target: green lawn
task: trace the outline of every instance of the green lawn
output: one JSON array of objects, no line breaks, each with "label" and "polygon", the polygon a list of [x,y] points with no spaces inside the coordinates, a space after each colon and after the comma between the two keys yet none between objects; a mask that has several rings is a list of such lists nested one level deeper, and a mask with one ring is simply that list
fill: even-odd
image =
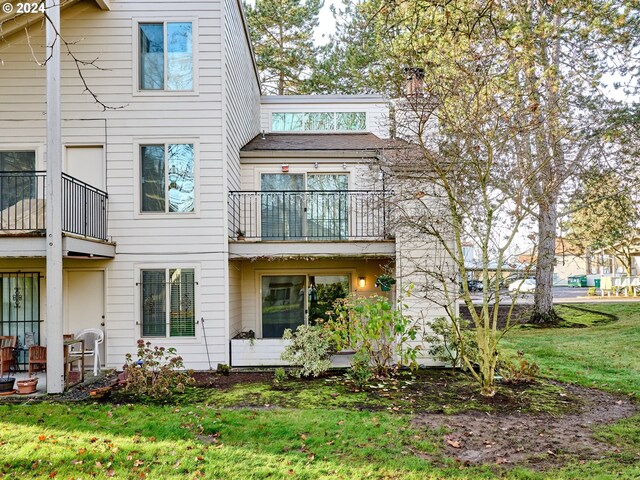
[{"label": "green lawn", "polygon": [[585,386],[590,386],[616,393],[623,393],[636,396],[640,395],[640,303],[618,303],[582,304],[561,306],[558,310],[561,316],[566,319],[568,324],[593,325],[586,328],[570,328],[538,329],[525,326],[511,330],[505,338],[504,345],[512,350],[522,350],[528,358],[532,359],[540,365],[543,375],[556,379]]},{"label": "green lawn", "polygon": [[[331,383],[309,382],[309,391],[273,392],[267,384],[241,385],[226,392],[195,391],[178,405],[168,406],[98,403],[29,403],[0,405],[0,477],[5,478],[124,478],[317,479],[434,479],[447,478],[470,479],[496,478],[533,479],[640,478],[640,417],[628,419],[597,432],[601,439],[619,446],[621,453],[601,460],[573,464],[552,472],[535,472],[523,469],[501,470],[496,467],[465,467],[437,455],[444,431],[414,431],[410,425],[411,416],[386,401],[378,401],[372,411],[359,409],[369,401],[363,392],[350,393]],[[509,348],[522,349],[542,367],[543,374],[550,377],[628,394],[637,394],[639,386],[640,344],[640,308],[627,304],[596,307],[619,318],[608,323],[592,322],[591,328],[521,329],[510,332],[507,338]],[[253,408],[238,408],[252,398]],[[256,400],[272,402],[279,406],[257,404]],[[380,388],[380,399],[387,394]],[[294,402],[285,402],[288,395]],[[451,403],[451,397],[441,403]]]}]

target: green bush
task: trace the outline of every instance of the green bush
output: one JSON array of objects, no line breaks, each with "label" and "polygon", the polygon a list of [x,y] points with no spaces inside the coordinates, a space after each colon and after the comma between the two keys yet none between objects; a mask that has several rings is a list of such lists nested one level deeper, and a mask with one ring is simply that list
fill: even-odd
[{"label": "green bush", "polygon": [[587,293],[587,295],[591,296],[595,296],[596,294],[596,287],[589,287]]},{"label": "green bush", "polygon": [[359,350],[353,357],[350,368],[345,375],[354,385],[358,389],[364,388],[368,382],[373,376],[373,372],[371,366],[371,359],[366,350]]},{"label": "green bush", "polygon": [[375,376],[387,376],[392,372],[396,358],[400,365],[417,367],[416,357],[420,347],[413,347],[408,343],[418,337],[418,330],[411,319],[405,316],[384,296],[358,297],[353,294],[336,302],[335,309],[336,317],[327,322],[326,327],[331,333],[336,344],[338,350],[349,349],[361,352],[362,359],[368,356]]},{"label": "green bush", "polygon": [[286,346],[284,351],[281,355],[281,359],[293,366],[300,367],[291,372],[295,377],[306,376],[312,376],[316,377],[325,372],[331,367],[331,356],[335,351],[335,344],[331,341],[331,337],[328,331],[320,325],[306,326],[308,325],[299,325],[294,333],[291,329],[286,329],[283,336],[283,340],[291,340],[291,343]]},{"label": "green bush", "polygon": [[145,342],[140,339],[137,343],[137,359],[134,360],[132,354],[127,353],[124,371],[126,382],[123,391],[128,395],[166,401],[171,400],[174,394],[183,392],[186,385],[193,383],[193,379],[189,373],[184,371],[184,365],[182,357],[176,355],[176,349],[156,346],[152,347],[150,342]]},{"label": "green bush", "polygon": [[221,364],[218,364],[216,369],[217,373],[222,375],[227,376],[229,375],[231,371],[231,367],[229,365],[219,363]]},{"label": "green bush", "polygon": [[467,367],[462,357],[466,357],[472,365],[478,364],[478,347],[476,334],[469,326],[470,322],[461,318],[454,319],[443,317],[439,317],[427,324],[429,328],[430,333],[424,335],[424,341],[429,343],[429,354],[438,360],[449,363],[454,367],[465,368]]},{"label": "green bush", "polygon": [[272,384],[273,388],[278,389],[283,389],[283,385],[287,378],[287,374],[284,368],[276,368],[274,372],[274,377],[272,381]]},{"label": "green bush", "polygon": [[524,352],[518,350],[516,358],[508,358],[500,359],[498,363],[498,369],[504,383],[509,383],[513,384],[522,383],[530,383],[534,381],[539,372],[539,367],[536,363],[528,361],[524,357]]}]

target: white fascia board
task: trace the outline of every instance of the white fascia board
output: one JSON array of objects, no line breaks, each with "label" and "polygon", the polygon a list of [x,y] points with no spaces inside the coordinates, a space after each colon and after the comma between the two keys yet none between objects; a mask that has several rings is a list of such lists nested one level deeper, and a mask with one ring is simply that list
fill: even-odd
[{"label": "white fascia board", "polygon": [[387,103],[388,101],[384,96],[371,94],[349,95],[341,95],[337,94],[335,95],[270,95],[261,97],[261,103],[266,104],[338,104],[361,103]]},{"label": "white fascia board", "polygon": [[352,159],[375,158],[378,156],[378,152],[371,150],[347,151],[349,150],[274,150],[267,151],[252,151],[240,152],[240,156],[242,163],[263,163],[268,162],[270,158],[275,161],[285,158],[297,158],[304,159],[305,162],[312,158],[324,159],[328,158],[333,159]]}]

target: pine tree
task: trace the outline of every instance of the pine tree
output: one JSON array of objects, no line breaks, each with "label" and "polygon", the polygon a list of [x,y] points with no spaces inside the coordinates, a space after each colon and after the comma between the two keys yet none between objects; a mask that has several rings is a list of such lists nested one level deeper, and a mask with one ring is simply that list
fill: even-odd
[{"label": "pine tree", "polygon": [[245,7],[255,54],[264,93],[282,95],[311,93],[309,79],[315,66],[318,49],[314,44],[313,33],[318,24],[318,16],[324,0],[256,0],[255,6],[247,5]]}]

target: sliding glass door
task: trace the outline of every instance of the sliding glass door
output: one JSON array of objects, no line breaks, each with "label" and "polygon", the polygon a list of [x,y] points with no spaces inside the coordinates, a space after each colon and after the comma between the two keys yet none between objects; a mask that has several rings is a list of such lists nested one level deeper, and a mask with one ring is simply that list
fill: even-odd
[{"label": "sliding glass door", "polygon": [[322,240],[345,239],[348,235],[348,174],[262,174],[261,181],[262,198],[261,203],[261,231],[263,240],[292,240],[304,238]]},{"label": "sliding glass door", "polygon": [[327,320],[336,300],[347,296],[350,290],[349,275],[344,274],[324,275],[263,275],[261,281],[262,293],[262,338],[281,338],[285,329],[289,328],[295,331],[298,326],[305,324],[314,324],[320,321]]},{"label": "sliding glass door", "polygon": [[304,188],[304,174],[263,174],[261,181],[262,196],[261,203],[261,231],[263,240],[286,240],[303,238]]},{"label": "sliding glass door", "polygon": [[348,188],[348,174],[308,174],[307,179],[307,194],[306,211],[307,237],[323,240],[338,240],[348,237],[348,197],[346,192]]}]

